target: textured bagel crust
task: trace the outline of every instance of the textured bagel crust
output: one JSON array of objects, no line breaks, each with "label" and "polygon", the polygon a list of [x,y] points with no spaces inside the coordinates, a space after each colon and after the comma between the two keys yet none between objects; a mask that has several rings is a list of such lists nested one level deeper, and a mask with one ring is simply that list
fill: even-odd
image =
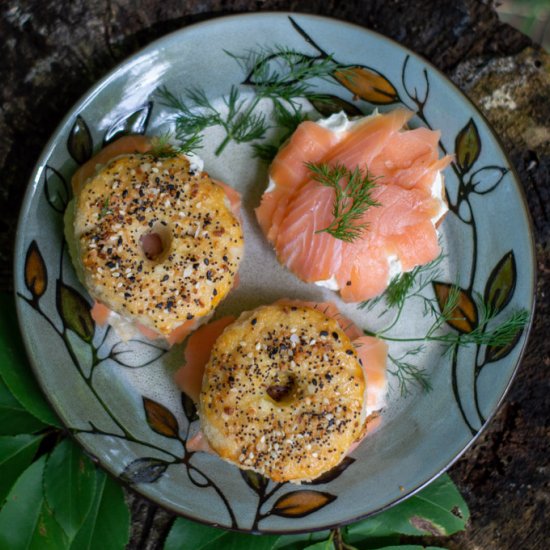
[{"label": "textured bagel crust", "polygon": [[344,457],[353,443],[364,434],[365,424],[364,412],[365,380],[355,349],[336,321],[316,309],[280,304],[275,304],[244,313],[217,338],[205,369],[199,406],[202,429],[210,446],[221,457],[244,469],[254,470],[278,482],[312,480],[338,464]]},{"label": "textured bagel crust", "polygon": [[[114,311],[164,335],[186,322],[209,314],[231,289],[242,256],[243,236],[240,223],[232,211],[224,190],[210,179],[205,172],[196,173],[191,170],[189,160],[183,156],[158,159],[149,154],[130,154],[115,158],[90,179],[76,198],[74,225],[79,257],[82,264],[86,286],[93,297]],[[147,259],[140,240],[152,232],[161,238],[163,251],[159,258]]]}]

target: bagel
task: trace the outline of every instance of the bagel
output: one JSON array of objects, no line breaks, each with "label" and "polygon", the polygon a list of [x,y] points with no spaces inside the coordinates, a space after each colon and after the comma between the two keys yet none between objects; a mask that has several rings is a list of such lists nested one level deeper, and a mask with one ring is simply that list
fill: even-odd
[{"label": "bagel", "polygon": [[223,459],[243,469],[253,470],[277,482],[300,482],[312,480],[339,464],[354,443],[361,439],[366,430],[366,388],[364,372],[355,347],[337,321],[318,309],[286,303],[278,303],[243,313],[217,337],[204,370],[198,408],[202,433],[211,449]]},{"label": "bagel", "polygon": [[243,234],[239,218],[233,211],[224,187],[210,179],[207,173],[198,171],[183,154],[160,158],[146,152],[138,154],[125,154],[113,158],[86,181],[74,199],[72,216],[66,216],[68,240],[73,240],[71,254],[81,280],[97,303],[139,327],[146,334],[168,338],[183,327],[192,328],[208,317],[233,286],[243,251]]}]

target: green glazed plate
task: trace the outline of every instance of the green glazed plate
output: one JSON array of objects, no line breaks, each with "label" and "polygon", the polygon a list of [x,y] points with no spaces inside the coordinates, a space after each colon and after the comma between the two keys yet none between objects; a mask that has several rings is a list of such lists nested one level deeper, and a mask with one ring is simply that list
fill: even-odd
[{"label": "green glazed plate", "polygon": [[[321,529],[357,520],[408,497],[446,469],[474,440],[498,407],[514,375],[527,339],[527,327],[506,346],[465,345],[447,355],[438,343],[427,344],[420,354],[406,342],[390,344],[392,358],[403,357],[428,377],[430,392],[395,374],[397,368],[391,363],[389,399],[378,426],[337,470],[310,485],[274,484],[256,475],[244,473],[213,456],[186,451],[185,440],[199,428],[193,404],[173,384],[173,374],[183,361],[183,344],[168,350],[147,340],[119,341],[111,331],[95,326],[90,315],[91,300],[77,280],[63,241],[62,215],[70,196],[70,175],[107,142],[125,133],[159,134],[169,128],[171,113],[160,105],[154,93],[161,85],[177,92],[196,85],[205,89],[212,104],[221,110],[232,84],[248,95],[253,93],[241,68],[224,50],[240,55],[254,49],[282,45],[321,61],[328,53],[347,67],[352,79],[318,81],[316,90],[331,97],[321,110],[339,107],[368,114],[377,106],[382,112],[404,105],[417,113],[411,124],[441,130],[440,150],[454,155],[454,162],[445,172],[450,210],[440,230],[445,257],[438,267],[439,286],[427,285],[423,292],[428,299],[457,281],[462,308],[471,312],[464,327],[445,326],[441,331],[474,331],[479,321],[475,296],[482,295],[497,311],[496,323],[520,308],[532,312],[534,297],[534,253],[528,212],[521,187],[497,139],[479,112],[441,73],[415,54],[371,31],[346,23],[308,15],[258,14],[217,19],[186,28],[160,39],[121,64],[95,86],[70,111],[46,147],[31,178],[19,223],[15,269],[19,322],[36,376],[58,415],[77,440],[107,470],[145,496],[176,513],[209,524],[246,531],[283,533]],[[210,174],[236,187],[243,195],[246,248],[239,284],[215,314],[236,313],[283,297],[333,301],[361,327],[377,331],[391,323],[393,312],[384,313],[383,302],[368,310],[341,303],[332,291],[300,282],[280,265],[259,230],[252,213],[266,185],[266,166],[252,155],[251,144],[230,143],[219,156],[214,153],[224,137],[218,127],[206,130],[201,155]],[[411,298],[390,335],[402,338],[423,335],[433,321],[424,311],[422,298]],[[260,106],[269,118],[272,106],[266,102]],[[322,116],[310,105],[312,116]]]}]

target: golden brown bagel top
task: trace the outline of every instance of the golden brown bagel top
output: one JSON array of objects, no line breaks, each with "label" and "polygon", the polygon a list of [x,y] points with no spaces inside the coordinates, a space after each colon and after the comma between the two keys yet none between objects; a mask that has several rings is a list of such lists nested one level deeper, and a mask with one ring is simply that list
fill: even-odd
[{"label": "golden brown bagel top", "polygon": [[[166,335],[185,322],[208,314],[231,289],[242,255],[243,236],[241,227],[222,188],[211,180],[205,172],[194,173],[186,157],[155,158],[150,154],[130,154],[115,158],[90,179],[76,198],[75,233],[86,284],[93,297],[121,315],[132,318],[162,334]],[[150,260],[143,251],[141,238],[150,233],[157,234],[162,242],[162,254]]]},{"label": "golden brown bagel top", "polygon": [[321,311],[307,307],[275,304],[244,313],[217,338],[205,369],[199,407],[202,429],[210,445],[218,455],[242,468],[254,470],[276,481],[302,481],[314,479],[338,464],[347,453],[352,443],[363,435],[365,426],[365,380],[355,349],[336,321],[325,316]]}]

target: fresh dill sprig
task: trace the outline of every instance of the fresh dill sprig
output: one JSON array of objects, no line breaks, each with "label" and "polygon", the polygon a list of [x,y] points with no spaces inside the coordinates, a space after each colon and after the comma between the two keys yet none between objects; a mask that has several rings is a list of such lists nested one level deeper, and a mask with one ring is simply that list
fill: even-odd
[{"label": "fresh dill sprig", "polygon": [[200,133],[210,126],[222,126],[227,136],[216,151],[216,155],[220,154],[227,144],[232,140],[238,143],[249,142],[263,137],[268,128],[265,115],[252,112],[251,106],[242,98],[239,90],[236,86],[232,86],[228,95],[224,100],[228,112],[223,116],[212,104],[204,90],[197,88],[187,89],[182,97],[176,96],[165,87],[160,88],[156,91],[161,104],[176,111],[174,119],[176,138],[186,145],[188,149],[197,147],[200,143]]},{"label": "fresh dill sprig", "polygon": [[411,271],[398,274],[392,278],[384,293],[372,299],[360,303],[358,307],[369,311],[383,300],[387,307],[381,315],[394,308],[402,309],[406,301],[413,297],[423,297],[421,293],[431,282],[440,277],[441,273],[439,266],[445,257],[444,253],[440,253],[437,258],[423,265],[417,266]]},{"label": "fresh dill sprig", "polygon": [[284,133],[280,140],[283,142],[291,136],[296,130],[298,126],[309,118],[307,114],[303,112],[301,105],[297,105],[293,103],[288,103],[289,108],[279,100],[274,100],[273,105],[274,109],[273,114],[275,122],[278,128],[283,129]]},{"label": "fresh dill sprig", "polygon": [[262,48],[254,50],[250,50],[243,55],[237,55],[227,51],[225,53],[235,60],[247,76],[244,83],[254,86],[255,94],[259,97],[292,102],[295,98],[304,97],[312,92],[313,85],[311,81],[315,79],[329,80],[333,73],[339,66],[330,55],[322,58],[310,56],[282,46],[276,46],[272,48]]},{"label": "fresh dill sprig", "polygon": [[[410,383],[415,384],[426,389],[429,384],[426,371],[407,360],[408,356],[416,355],[422,351],[425,343],[432,342],[443,346],[443,354],[455,351],[460,347],[472,345],[494,347],[504,347],[512,342],[529,322],[529,312],[523,308],[515,311],[496,325],[496,318],[501,315],[500,311],[487,305],[479,293],[474,296],[478,317],[476,325],[468,332],[460,332],[452,328],[452,322],[463,321],[463,314],[459,308],[462,292],[458,285],[451,285],[442,309],[435,297],[431,299],[419,293],[433,281],[433,276],[424,279],[416,282],[415,290],[408,289],[407,293],[397,295],[402,300],[397,304],[399,308],[398,317],[403,309],[405,299],[416,295],[424,301],[424,314],[433,317],[433,321],[423,336],[395,337],[388,335],[388,331],[396,324],[396,320],[387,328],[377,333],[365,330],[366,334],[391,342],[408,343],[420,343],[421,345],[408,351],[401,357],[388,356],[389,361],[393,364],[393,368],[388,368],[388,372],[397,378],[402,395],[407,395]],[[435,261],[435,268],[440,263],[440,259]]]},{"label": "fresh dill sprig", "polygon": [[388,354],[388,358],[393,367],[388,366],[388,373],[396,377],[399,385],[399,389],[401,397],[405,397],[411,392],[410,385],[416,386],[426,392],[431,391],[432,387],[431,383],[429,379],[429,375],[426,370],[408,361],[407,358],[421,354],[424,350],[424,346],[420,345],[407,351],[402,355],[398,357]]},{"label": "fresh dill sprig", "polygon": [[[253,86],[253,95],[243,100],[239,88],[233,85],[224,100],[227,113],[223,114],[212,104],[205,91],[200,88],[190,88],[185,90],[181,96],[176,95],[165,87],[160,88],[155,92],[161,104],[176,112],[174,116],[176,138],[180,141],[187,152],[201,146],[200,135],[208,128],[214,126],[222,126],[226,136],[214,153],[219,156],[229,142],[243,143],[255,141],[263,138],[270,127],[264,114],[256,111],[260,101],[266,99],[274,101],[274,118],[290,115],[281,125],[283,129],[295,128],[299,119],[301,110],[297,99],[303,97],[316,98],[313,80],[322,79],[328,80],[330,76],[339,66],[331,57],[312,57],[284,47],[277,47],[272,49],[263,48],[240,55],[226,51],[226,54],[238,63],[247,76],[243,83]],[[266,159],[273,154],[273,148],[256,147],[256,155]],[[279,113],[283,101],[292,107]]]},{"label": "fresh dill sprig", "polygon": [[180,138],[178,146],[172,143],[172,137],[169,132],[156,136],[151,139],[151,148],[148,153],[155,158],[168,158],[183,154],[190,153],[194,150],[201,147],[200,143],[202,138],[199,134],[192,135],[182,140]]},{"label": "fresh dill sprig", "polygon": [[253,144],[254,156],[267,164],[271,163],[277,154],[279,150],[279,146],[269,143],[263,144]]},{"label": "fresh dill sprig", "polygon": [[338,239],[348,242],[352,242],[361,236],[369,224],[360,221],[364,213],[371,207],[381,205],[373,199],[371,194],[377,178],[373,178],[366,169],[364,174],[357,166],[353,171],[340,164],[331,167],[325,163],[320,164],[306,163],[307,168],[312,172],[312,179],[327,187],[334,189],[335,195],[332,213],[333,221],[325,228],[316,232],[326,232]]},{"label": "fresh dill sprig", "polygon": [[301,123],[309,119],[308,115],[302,111],[302,106],[294,103],[283,104],[280,100],[273,100],[273,116],[276,126],[280,131],[280,135],[273,143],[265,144],[253,144],[255,156],[264,161],[270,163],[276,155],[282,145],[296,130]]},{"label": "fresh dill sprig", "polygon": [[453,330],[441,333],[440,330],[450,321],[463,319],[458,309],[461,289],[457,286],[452,286],[450,290],[442,311],[437,311],[436,300],[425,299],[430,303],[431,314],[436,317],[424,336],[416,337],[391,337],[383,332],[375,333],[364,331],[370,335],[375,336],[387,341],[400,342],[433,342],[440,343],[445,346],[445,352],[460,346],[473,345],[504,346],[512,342],[517,335],[526,325],[529,319],[529,312],[524,309],[517,310],[510,314],[506,319],[495,326],[493,322],[499,313],[496,309],[490,308],[483,300],[481,296],[476,296],[475,300],[479,315],[477,324],[471,332],[464,333]]}]

